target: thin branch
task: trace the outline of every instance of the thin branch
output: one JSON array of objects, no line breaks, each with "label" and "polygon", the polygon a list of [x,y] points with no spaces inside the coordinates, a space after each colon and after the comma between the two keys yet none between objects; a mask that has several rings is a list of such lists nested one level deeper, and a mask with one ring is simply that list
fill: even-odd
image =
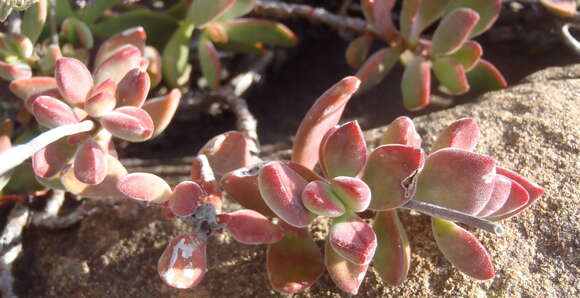
[{"label": "thin branch", "polygon": [[9,214],[7,223],[0,239],[0,247],[1,251],[0,260],[0,292],[2,293],[2,297],[17,297],[13,291],[14,278],[12,272],[12,264],[22,251],[22,233],[25,226],[27,225],[30,214],[28,208],[20,204],[16,204]]},{"label": "thin branch", "polygon": [[411,200],[400,208],[414,210],[427,215],[465,224],[476,228],[481,229],[496,235],[502,235],[504,231],[503,227],[499,224],[461,212],[432,204]]},{"label": "thin branch", "polygon": [[578,55],[580,55],[580,42],[572,35],[570,31],[570,27],[576,28],[576,29],[580,28],[578,24],[565,23],[560,29],[560,35],[565,45],[569,47],[571,49]]},{"label": "thin branch", "polygon": [[32,214],[32,225],[43,227],[50,229],[60,229],[69,227],[77,223],[94,210],[95,209],[89,209],[84,202],[79,207],[69,214],[60,217],[58,214],[65,200],[65,191],[59,190],[53,190],[53,192],[49,199],[43,212]]},{"label": "thin branch", "polygon": [[0,154],[0,175],[3,175],[10,170],[14,168],[29,158],[35,153],[52,143],[64,137],[92,130],[95,126],[94,122],[90,120],[86,120],[78,123],[60,126],[49,130],[41,134],[25,144],[15,146],[5,151]]}]

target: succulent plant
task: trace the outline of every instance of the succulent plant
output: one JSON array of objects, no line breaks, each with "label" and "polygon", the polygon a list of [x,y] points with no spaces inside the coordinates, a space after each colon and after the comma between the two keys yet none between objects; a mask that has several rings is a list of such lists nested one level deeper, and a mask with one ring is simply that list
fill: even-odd
[{"label": "succulent plant", "polygon": [[125,175],[126,171],[116,158],[112,137],[134,142],[141,142],[159,134],[165,129],[176,110],[181,94],[178,90],[171,91],[167,95],[145,101],[150,90],[150,79],[146,71],[149,61],[144,55],[146,34],[143,28],[138,27],[119,33],[103,43],[97,53],[94,72],[92,74],[82,62],[74,58],[60,58],[56,61],[54,77],[33,77],[11,81],[10,90],[24,101],[24,106],[32,113],[39,124],[48,129],[88,121],[95,127],[87,133],[76,134],[52,143],[34,154],[32,158],[34,173],[49,187],[64,188],[70,192],[88,197],[111,196],[119,195],[115,187],[117,179]]},{"label": "succulent plant", "polygon": [[[457,95],[464,93],[473,88],[485,91],[506,87],[506,82],[498,70],[489,62],[481,58],[483,52],[481,47],[477,42],[470,39],[481,34],[490,28],[497,18],[501,7],[501,0],[483,0],[479,1],[463,0],[439,0],[429,1],[403,0],[398,29],[393,24],[391,12],[396,2],[395,0],[361,0],[364,15],[371,28],[369,32],[352,41],[346,51],[347,62],[354,68],[358,68],[356,75],[362,82],[362,89],[368,89],[383,80],[399,59],[405,67],[401,84],[404,106],[410,110],[418,110],[428,105],[431,91],[431,70],[446,93]],[[368,56],[371,45],[376,38],[390,45]],[[422,33],[429,28],[439,19],[441,19],[430,40],[422,38]]]}]

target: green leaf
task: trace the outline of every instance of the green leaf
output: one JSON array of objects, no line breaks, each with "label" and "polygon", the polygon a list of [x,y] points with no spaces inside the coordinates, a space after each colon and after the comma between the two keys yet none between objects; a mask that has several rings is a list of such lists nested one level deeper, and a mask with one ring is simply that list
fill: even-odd
[{"label": "green leaf", "polygon": [[415,56],[406,67],[402,77],[402,88],[403,102],[406,109],[411,110],[418,110],[426,106],[429,102],[431,81],[430,68],[429,63],[421,56]]},{"label": "green leaf", "polygon": [[442,16],[448,3],[453,0],[428,0],[426,1],[422,1],[421,5],[419,9],[418,16],[416,20],[419,32],[419,34],[424,30],[430,25]]},{"label": "green leaf", "polygon": [[460,62],[452,58],[444,57],[443,58],[439,58],[432,62],[432,67],[433,71],[436,77],[439,81],[451,94],[456,95],[466,93],[469,89],[469,85],[466,76],[465,70]]},{"label": "green leaf", "polygon": [[449,57],[454,59],[461,63],[466,71],[471,70],[476,64],[479,60],[483,52],[482,48],[478,42],[472,41],[465,41],[459,49],[448,56]]},{"label": "green leaf", "polygon": [[406,40],[413,43],[418,39],[419,33],[418,28],[416,25],[416,17],[419,11],[422,1],[420,0],[405,0],[402,5],[401,13],[400,18],[400,27],[401,33]]},{"label": "green leaf", "polygon": [[231,40],[226,43],[214,43],[215,46],[220,49],[226,51],[242,53],[256,55],[262,55],[266,53],[266,51],[263,46],[259,43],[250,44],[232,41]]},{"label": "green leaf", "polygon": [[454,10],[458,8],[470,8],[474,10],[479,14],[480,18],[476,25],[469,34],[469,38],[479,35],[488,30],[493,24],[496,20],[499,15],[501,7],[501,0],[455,0],[450,2],[446,9],[446,13],[452,12]]},{"label": "green leaf", "polygon": [[223,28],[228,36],[229,40],[245,43],[263,43],[271,45],[275,45],[289,47],[297,45],[297,39],[293,32],[283,24],[266,20],[252,19],[239,19],[223,23]]},{"label": "green leaf", "polygon": [[190,51],[189,46],[189,41],[194,30],[194,25],[190,23],[185,23],[180,26],[178,30],[174,32],[163,51],[162,56],[163,78],[171,87],[178,87],[184,85],[189,80],[189,76],[191,71],[191,67],[188,63]]},{"label": "green leaf", "polygon": [[453,52],[459,48],[467,38],[471,31],[479,20],[479,16],[477,12],[471,9],[465,8],[457,9],[445,16],[437,28],[433,35],[432,42],[432,54],[435,56],[448,54]]},{"label": "green leaf", "polygon": [[170,38],[169,32],[175,31],[178,27],[178,22],[173,18],[161,13],[154,12],[147,10],[136,10],[127,12],[113,18],[108,19],[92,26],[93,33],[100,38],[104,39],[124,30],[130,28],[138,26],[143,26],[147,32],[148,38],[148,43],[159,49],[163,49]]},{"label": "green leaf", "polygon": [[378,244],[373,261],[374,267],[383,281],[392,286],[400,285],[406,279],[410,265],[410,247],[406,232],[399,218],[396,210],[378,211],[373,224],[373,228],[377,236]]},{"label": "green leaf", "polygon": [[472,89],[482,92],[501,89],[507,87],[507,82],[503,76],[495,66],[489,62],[481,58],[473,69],[467,73],[467,78],[470,85]]},{"label": "green leaf", "polygon": [[121,1],[117,0],[99,0],[97,1],[93,1],[91,6],[86,6],[79,14],[82,21],[88,24],[93,24],[99,17],[103,16],[104,12],[110,9]]},{"label": "green leaf", "polygon": [[365,34],[351,41],[347,48],[345,55],[348,64],[353,68],[357,68],[361,66],[368,57],[369,50],[373,40],[372,34]]},{"label": "green leaf", "polygon": [[213,21],[217,22],[228,21],[228,20],[243,16],[251,12],[254,7],[256,3],[256,0],[237,0],[233,5],[228,8],[219,16]]},{"label": "green leaf", "polygon": [[43,30],[45,22],[46,22],[48,5],[47,0],[41,0],[37,2],[25,12],[22,21],[22,25],[21,29],[23,35],[27,36],[33,44],[35,44]]},{"label": "green leaf", "polygon": [[185,19],[186,22],[192,22],[194,25],[199,26],[203,25],[211,21],[219,16],[232,6],[236,0],[194,0],[190,7],[187,15]]},{"label": "green leaf", "polygon": [[56,9],[57,23],[60,24],[67,18],[75,15],[75,13],[72,8],[69,0],[56,0]]},{"label": "green leaf", "polygon": [[201,37],[198,42],[198,56],[201,66],[202,74],[206,79],[210,88],[215,90],[220,87],[221,75],[221,65],[218,53],[214,46],[210,40],[204,37]]}]

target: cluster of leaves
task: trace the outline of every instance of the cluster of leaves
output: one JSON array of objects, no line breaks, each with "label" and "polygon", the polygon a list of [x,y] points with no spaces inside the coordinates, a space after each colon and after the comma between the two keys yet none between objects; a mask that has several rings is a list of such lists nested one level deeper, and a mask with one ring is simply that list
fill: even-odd
[{"label": "cluster of leaves", "polygon": [[[238,241],[248,244],[268,244],[267,255],[268,276],[274,289],[284,294],[304,291],[322,275],[325,266],[338,287],[351,294],[357,293],[371,262],[385,282],[391,285],[399,285],[405,280],[410,266],[410,248],[406,233],[396,210],[411,200],[422,201],[493,221],[502,220],[521,212],[542,195],[543,189],[515,173],[498,166],[491,157],[472,152],[479,138],[479,129],[473,119],[460,119],[449,126],[441,133],[428,156],[421,148],[421,139],[409,118],[402,116],[389,125],[382,139],[382,145],[368,153],[362,131],[355,121],[336,127],[346,104],[359,85],[358,78],[350,77],[342,80],[321,96],[306,115],[297,132],[291,161],[262,162],[251,157],[247,141],[241,133],[231,132],[215,137],[200,151],[193,164],[191,181],[182,182],[173,189],[159,177],[146,173],[128,174],[118,185],[120,192],[134,199],[161,204],[174,214],[192,221],[195,229],[172,240],[161,257],[158,267],[161,277],[170,285],[181,288],[194,286],[200,282],[207,268],[205,244],[208,233],[224,228]],[[453,222],[438,218],[432,218],[433,233],[438,246],[449,261],[464,273],[478,279],[488,279],[494,276],[493,266],[488,253],[474,235]],[[331,221],[323,257],[311,236],[308,227],[317,216],[330,217]],[[247,209],[221,214],[221,190]],[[371,226],[359,216],[369,209],[375,216]],[[207,216],[209,206],[218,213],[217,217]],[[266,216],[277,218],[273,224]],[[318,163],[321,173],[313,170]]]},{"label": "cluster of leaves", "polygon": [[[401,83],[404,106],[410,110],[420,109],[428,105],[431,91],[431,69],[445,92],[456,95],[470,91],[470,86],[485,91],[506,87],[506,81],[496,68],[489,62],[481,58],[483,51],[478,43],[470,39],[483,33],[490,28],[497,18],[501,7],[501,0],[434,0],[430,1],[412,0],[403,0],[398,29],[394,26],[390,12],[396,4],[396,0],[361,0],[364,15],[370,27],[369,32],[351,42],[345,54],[348,64],[359,69],[356,75],[362,82],[364,90],[381,82],[399,59],[405,67]],[[372,44],[375,39],[385,42],[390,46],[377,51],[367,59]],[[430,40],[423,38],[422,33],[429,28],[441,18]]]}]

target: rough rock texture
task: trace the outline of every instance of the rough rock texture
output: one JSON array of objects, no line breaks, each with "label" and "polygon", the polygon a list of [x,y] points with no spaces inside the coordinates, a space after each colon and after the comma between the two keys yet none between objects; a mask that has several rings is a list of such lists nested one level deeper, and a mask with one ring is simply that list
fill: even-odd
[{"label": "rough rock texture", "polygon": [[[493,257],[497,277],[491,281],[479,282],[463,275],[451,266],[438,250],[432,236],[428,217],[414,213],[400,212],[410,238],[413,255],[409,277],[401,287],[386,287],[371,269],[358,294],[362,297],[391,296],[425,296],[580,297],[580,217],[579,211],[580,95],[580,65],[561,68],[553,68],[533,74],[517,86],[484,95],[477,103],[460,106],[414,119],[428,149],[438,131],[457,118],[476,117],[483,133],[476,151],[496,157],[500,165],[515,170],[546,188],[546,195],[521,215],[503,222],[507,235],[496,238],[480,231],[476,232]],[[207,250],[210,269],[204,281],[194,290],[178,291],[165,286],[155,272],[157,260],[168,241],[174,236],[188,229],[187,225],[177,220],[165,220],[158,210],[130,202],[114,206],[106,205],[79,225],[66,231],[29,230],[24,237],[25,253],[16,265],[17,292],[24,297],[259,297],[280,296],[270,289],[265,270],[265,247],[240,245],[225,235],[211,236]],[[310,290],[296,297],[344,297],[326,274]],[[327,233],[323,221],[313,225],[314,235],[320,239]],[[367,132],[369,142],[373,144],[381,132],[381,128]]]}]

